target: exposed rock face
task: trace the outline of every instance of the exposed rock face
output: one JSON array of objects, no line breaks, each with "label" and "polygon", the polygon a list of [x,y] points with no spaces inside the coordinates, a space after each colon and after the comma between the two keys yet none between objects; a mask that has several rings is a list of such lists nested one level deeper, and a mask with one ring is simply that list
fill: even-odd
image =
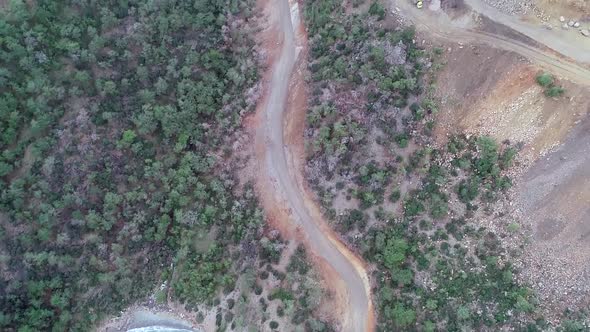
[{"label": "exposed rock face", "polygon": [[385,61],[392,65],[402,65],[406,63],[407,53],[407,47],[401,41],[394,45],[389,42],[385,42],[377,43],[373,46],[383,49],[385,56]]},{"label": "exposed rock face", "polygon": [[406,63],[407,54],[406,50],[407,48],[401,41],[389,52],[388,53],[386,49],[386,60],[392,64],[401,65]]}]

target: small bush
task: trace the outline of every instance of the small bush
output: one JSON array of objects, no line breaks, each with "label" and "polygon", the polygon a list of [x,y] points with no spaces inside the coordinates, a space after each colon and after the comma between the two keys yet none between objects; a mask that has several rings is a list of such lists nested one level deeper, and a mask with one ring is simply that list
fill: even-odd
[{"label": "small bush", "polygon": [[273,329],[277,329],[279,325],[279,323],[275,321],[271,321],[269,324],[270,328]]},{"label": "small bush", "polygon": [[511,223],[507,226],[507,230],[512,233],[513,233],[517,232],[520,228],[520,225],[518,223],[514,222],[512,223]]},{"label": "small bush", "polygon": [[276,299],[281,299],[279,300],[286,301],[293,300],[294,298],[293,294],[287,290],[282,288],[278,288],[274,290],[273,290],[269,297],[268,297],[270,301],[272,301]]},{"label": "small bush", "polygon": [[543,87],[547,87],[551,86],[554,82],[554,79],[552,75],[548,73],[544,72],[544,73],[539,74],[536,78],[537,83]]},{"label": "small bush", "polygon": [[371,5],[369,9],[369,14],[375,16],[377,16],[379,20],[385,19],[384,18],[386,13],[385,9],[378,1],[374,1]]},{"label": "small bush", "polygon": [[423,212],[424,212],[425,209],[423,204],[417,198],[413,197],[412,197],[405,202],[404,207],[405,216],[408,217],[413,217],[418,215]]},{"label": "small bush", "polygon": [[255,284],[254,289],[254,293],[257,295],[261,295],[263,290],[261,286],[257,284]]},{"label": "small bush", "polygon": [[547,97],[558,97],[562,95],[565,91],[565,89],[563,87],[559,86],[552,86],[547,89],[544,92]]},{"label": "small bush", "polygon": [[389,197],[390,202],[396,203],[394,202],[396,202],[400,199],[401,193],[399,189],[395,189],[397,190],[393,190]]},{"label": "small bush", "polygon": [[408,145],[409,141],[409,137],[406,133],[402,133],[395,136],[395,140],[399,147],[402,148],[406,148]]},{"label": "small bush", "polygon": [[562,95],[566,91],[563,87],[555,85],[555,79],[551,74],[547,73],[540,73],[536,78],[537,83],[541,86],[545,88],[544,94],[548,97],[558,97]]}]

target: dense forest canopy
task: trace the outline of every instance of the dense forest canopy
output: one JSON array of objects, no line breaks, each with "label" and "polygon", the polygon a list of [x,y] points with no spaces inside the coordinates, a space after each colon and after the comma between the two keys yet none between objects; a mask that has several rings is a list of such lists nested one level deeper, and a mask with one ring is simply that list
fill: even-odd
[{"label": "dense forest canopy", "polygon": [[[248,36],[251,0],[207,0],[17,1],[10,1],[0,14],[0,313],[0,328],[24,331],[88,330],[100,319],[152,291],[159,281],[174,278],[173,293],[181,302],[194,303],[210,299],[220,288],[233,289],[236,278],[226,251],[258,236],[262,216],[251,188],[236,193],[237,180],[222,166],[228,152],[225,147],[253,103],[245,93],[258,80],[252,40]],[[213,244],[204,248],[194,244],[198,238],[210,238]]]}]

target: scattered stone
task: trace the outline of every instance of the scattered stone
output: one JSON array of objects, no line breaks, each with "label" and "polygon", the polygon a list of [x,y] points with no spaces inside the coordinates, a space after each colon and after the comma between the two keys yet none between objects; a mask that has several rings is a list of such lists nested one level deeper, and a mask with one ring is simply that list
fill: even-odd
[{"label": "scattered stone", "polygon": [[589,37],[590,35],[590,31],[587,29],[584,29],[580,30],[581,34],[587,37]]},{"label": "scattered stone", "polygon": [[537,16],[541,16],[536,7],[533,0],[484,0],[484,2],[493,7],[506,14],[512,15],[516,15],[520,16],[532,12]]},{"label": "scattered stone", "polygon": [[569,21],[568,24],[571,28],[572,27],[574,26],[574,21]]},{"label": "scattered stone", "polygon": [[560,16],[559,19],[559,21],[563,23],[564,21],[565,23],[565,17],[564,16]]},{"label": "scattered stone", "polygon": [[570,27],[566,24],[568,23],[564,23],[562,26],[563,29],[567,29]]},{"label": "scattered stone", "polygon": [[580,23],[579,22],[575,22],[574,25],[575,29],[576,28],[580,27]]}]

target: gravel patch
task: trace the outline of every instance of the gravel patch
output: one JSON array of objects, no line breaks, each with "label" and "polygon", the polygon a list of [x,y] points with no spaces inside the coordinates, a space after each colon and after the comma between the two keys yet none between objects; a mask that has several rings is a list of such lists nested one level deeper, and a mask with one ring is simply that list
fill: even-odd
[{"label": "gravel patch", "polygon": [[484,2],[506,14],[515,15],[524,15],[529,13],[534,10],[535,6],[532,0],[484,0]]}]

